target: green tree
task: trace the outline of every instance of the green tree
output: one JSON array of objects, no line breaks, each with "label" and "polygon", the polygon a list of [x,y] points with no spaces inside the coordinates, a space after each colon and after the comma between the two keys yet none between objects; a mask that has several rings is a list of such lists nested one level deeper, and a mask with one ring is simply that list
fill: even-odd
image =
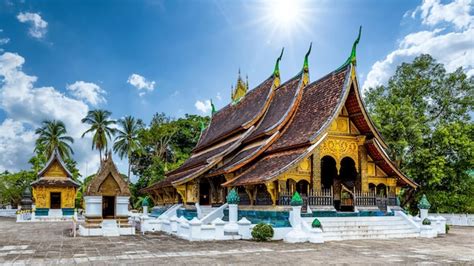
[{"label": "green tree", "polygon": [[[474,104],[474,78],[466,75],[462,67],[451,73],[447,72],[442,64],[438,63],[429,55],[420,55],[411,63],[403,63],[398,67],[394,76],[390,78],[387,85],[369,89],[366,93],[365,100],[369,111],[376,125],[389,147],[388,153],[397,163],[405,173],[416,181],[421,187],[414,193],[406,193],[405,203],[416,202],[425,192],[432,204],[431,211],[448,212],[474,212],[474,180],[467,171],[474,168],[474,128],[471,115]],[[416,204],[410,204],[411,209],[416,210]]]},{"label": "green tree", "polygon": [[141,149],[141,145],[140,140],[138,136],[139,131],[142,127],[142,122],[130,116],[126,116],[126,117],[118,121],[119,126],[113,147],[114,152],[118,153],[119,157],[122,159],[126,156],[128,159],[128,170],[127,181],[130,181],[131,160],[131,156],[132,152],[140,153]]},{"label": "green tree", "polygon": [[135,200],[138,200],[140,193],[140,189],[144,188],[155,182],[163,179],[166,172],[175,169],[180,165],[189,157],[199,138],[201,131],[201,124],[209,124],[209,117],[203,117],[196,115],[187,115],[183,118],[173,119],[162,113],[157,113],[153,118],[148,127],[140,129],[138,136],[142,147],[141,153],[133,152],[131,158],[132,172],[141,178],[131,187],[131,192]]},{"label": "green tree", "polygon": [[6,171],[4,173],[0,173],[0,204],[11,204],[15,206],[19,204],[21,200],[23,191],[29,186],[31,182],[35,179],[36,175],[31,171],[21,171],[17,173],[10,173]]},{"label": "green tree", "polygon": [[56,120],[48,120],[42,122],[42,126],[40,128],[36,129],[35,134],[40,135],[36,141],[36,145],[37,147],[41,146],[44,150],[45,156],[49,158],[56,148],[60,155],[64,158],[70,158],[73,151],[70,145],[74,142],[73,138],[67,135],[66,125],[62,121]]},{"label": "green tree", "polygon": [[90,124],[90,128],[83,133],[82,137],[89,133],[93,134],[92,141],[92,149],[96,149],[99,150],[100,159],[102,160],[102,151],[107,150],[108,146],[108,140],[111,140],[113,135],[115,134],[115,130],[112,126],[117,122],[114,120],[110,119],[111,113],[110,111],[98,109],[89,111],[86,117],[81,120],[82,123]]}]

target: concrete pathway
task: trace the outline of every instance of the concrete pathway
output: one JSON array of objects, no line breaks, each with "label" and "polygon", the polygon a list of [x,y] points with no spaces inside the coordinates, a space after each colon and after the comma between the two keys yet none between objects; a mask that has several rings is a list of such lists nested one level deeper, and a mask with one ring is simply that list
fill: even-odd
[{"label": "concrete pathway", "polygon": [[288,244],[281,242],[260,243],[252,241],[234,241],[190,242],[159,233],[132,236],[112,237],[70,237],[71,224],[62,222],[54,223],[15,223],[13,219],[0,218],[0,264],[13,264],[17,265],[28,264],[115,264],[119,263],[160,264],[236,264],[253,265],[288,264],[298,265],[339,263],[358,264],[422,264],[426,263],[449,264],[474,264],[474,228],[455,227],[447,236],[434,239],[424,239],[420,238],[387,240],[362,240],[331,242],[320,245],[307,243],[303,244]]}]

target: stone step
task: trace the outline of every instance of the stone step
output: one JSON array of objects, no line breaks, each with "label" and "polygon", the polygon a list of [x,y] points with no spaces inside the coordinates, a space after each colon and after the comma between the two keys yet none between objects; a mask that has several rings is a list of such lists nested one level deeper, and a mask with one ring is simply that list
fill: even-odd
[{"label": "stone step", "polygon": [[405,234],[386,234],[368,235],[364,235],[344,236],[327,236],[323,235],[325,241],[338,241],[347,240],[368,239],[381,239],[402,238],[414,238],[419,237],[419,233],[409,233]]},{"label": "stone step", "polygon": [[101,225],[102,227],[103,236],[120,236],[120,234],[117,222],[116,220],[104,220]]},{"label": "stone step", "polygon": [[312,219],[317,218],[322,221],[382,221],[382,220],[386,221],[403,220],[403,218],[399,216],[365,216],[367,217],[361,216],[356,216],[354,217],[309,217],[309,219]]},{"label": "stone step", "polygon": [[409,224],[393,225],[381,225],[361,226],[325,226],[323,223],[323,227],[325,232],[344,231],[349,231],[354,230],[352,231],[365,230],[388,230],[397,229],[395,230],[404,229],[411,229],[415,228],[413,226]]},{"label": "stone step", "polygon": [[414,229],[403,229],[383,230],[354,230],[340,231],[324,232],[323,235],[326,236],[345,236],[360,235],[364,235],[393,234],[408,234],[415,233],[418,231],[417,230],[413,228]]},{"label": "stone step", "polygon": [[392,222],[386,221],[382,221],[384,222],[372,222],[368,223],[356,222],[339,222],[335,223],[323,222],[320,223],[325,227],[352,227],[371,226],[377,226],[381,225],[386,226],[396,226],[408,224],[402,221],[396,221]]}]

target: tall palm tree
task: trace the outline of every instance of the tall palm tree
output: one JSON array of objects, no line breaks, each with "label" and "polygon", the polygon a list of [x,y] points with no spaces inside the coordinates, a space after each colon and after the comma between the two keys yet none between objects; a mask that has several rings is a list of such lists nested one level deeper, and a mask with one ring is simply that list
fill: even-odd
[{"label": "tall palm tree", "polygon": [[130,176],[131,164],[130,159],[132,152],[136,151],[140,151],[142,146],[139,140],[138,133],[141,127],[141,124],[131,116],[127,116],[118,121],[120,127],[117,131],[117,135],[113,147],[114,152],[118,153],[119,156],[122,160],[125,155],[128,159],[128,181],[130,180]]},{"label": "tall palm tree", "polygon": [[89,133],[93,134],[92,143],[92,149],[98,149],[99,151],[100,158],[102,161],[102,151],[107,150],[108,146],[108,140],[111,140],[113,135],[115,134],[116,129],[110,126],[117,124],[115,120],[110,119],[111,114],[112,113],[106,110],[98,109],[89,111],[86,117],[81,120],[82,123],[90,124],[90,128],[83,133],[82,137]]},{"label": "tall palm tree", "polygon": [[35,130],[35,134],[40,135],[36,141],[36,146],[35,150],[40,149],[44,150],[45,155],[48,159],[56,148],[60,155],[64,158],[70,158],[71,154],[73,154],[73,151],[70,145],[74,142],[73,138],[67,135],[66,125],[62,121],[56,120],[47,120],[42,122],[42,126]]}]

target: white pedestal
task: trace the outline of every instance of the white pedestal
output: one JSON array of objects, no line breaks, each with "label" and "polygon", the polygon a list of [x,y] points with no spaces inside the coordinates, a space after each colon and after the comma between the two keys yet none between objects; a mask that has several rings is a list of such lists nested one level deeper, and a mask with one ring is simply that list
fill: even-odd
[{"label": "white pedestal", "polygon": [[85,215],[88,216],[102,216],[102,196],[84,196],[85,208]]},{"label": "white pedestal", "polygon": [[250,228],[251,222],[247,219],[244,216],[242,219],[237,222],[238,226],[238,232],[242,239],[250,239],[252,238]]},{"label": "white pedestal", "polygon": [[128,208],[129,204],[129,198],[131,197],[125,196],[117,196],[116,199],[116,216],[128,216],[129,212]]},{"label": "white pedestal", "polygon": [[224,232],[225,232],[230,235],[237,235],[239,230],[239,227],[237,223],[238,215],[238,205],[236,204],[230,204],[228,205],[229,211],[229,223],[227,223],[224,227]]},{"label": "white pedestal", "polygon": [[216,240],[220,240],[224,239],[224,226],[226,223],[222,220],[220,218],[216,218],[212,223],[215,227],[215,238]]},{"label": "white pedestal", "polygon": [[428,216],[428,209],[419,209],[420,213],[420,216],[422,222],[425,218],[429,217]]},{"label": "white pedestal", "polygon": [[190,239],[188,239],[192,241],[201,239],[201,228],[202,222],[201,224],[200,220],[195,217],[189,222],[190,228]]}]

